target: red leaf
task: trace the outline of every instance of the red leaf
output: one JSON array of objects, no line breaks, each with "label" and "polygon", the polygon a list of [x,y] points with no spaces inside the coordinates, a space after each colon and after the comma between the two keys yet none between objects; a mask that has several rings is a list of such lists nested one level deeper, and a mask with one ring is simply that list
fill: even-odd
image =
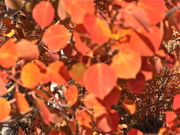
[{"label": "red leaf", "polygon": [[0,116],[0,122],[3,122],[9,115],[11,111],[11,107],[9,102],[4,98],[1,98],[0,96],[0,111],[1,109]]},{"label": "red leaf", "polygon": [[[65,10],[70,14],[71,18],[74,23],[79,24],[83,23],[84,16],[88,13],[94,13],[94,5],[93,0],[63,0],[64,4],[63,2],[64,6],[63,4]],[[60,17],[61,19],[61,16]]]},{"label": "red leaf", "polygon": [[70,105],[74,105],[76,102],[78,98],[78,90],[76,86],[69,86],[69,88],[64,91],[64,95],[66,99],[68,104]]},{"label": "red leaf", "polygon": [[54,18],[54,9],[51,3],[47,1],[41,1],[41,2],[37,4],[34,8],[32,12],[32,15],[35,20],[41,27],[41,28],[45,28],[46,26],[50,25]]},{"label": "red leaf", "polygon": [[120,47],[120,51],[117,55],[116,54],[113,58],[111,66],[113,68],[116,73],[116,75],[120,78],[127,79],[131,78],[135,78],[141,67],[141,58],[139,54],[133,50],[127,47],[125,46],[127,45],[120,45],[123,47]]},{"label": "red leaf", "polygon": [[136,79],[132,79],[128,80],[127,85],[128,83],[128,86],[130,89],[132,93],[141,94],[142,92],[143,86],[144,88],[145,79],[144,75],[141,73],[139,73],[136,77]]},{"label": "red leaf", "polygon": [[141,131],[134,128],[132,128],[128,131],[128,135],[143,135],[143,133]]},{"label": "red leaf", "polygon": [[17,43],[17,51],[18,57],[19,57],[30,60],[35,59],[37,59],[39,56],[39,51],[37,46],[33,43],[29,41],[23,39],[22,41],[21,39],[21,41]]},{"label": "red leaf", "polygon": [[116,87],[114,88],[113,88],[111,92],[103,99],[102,103],[106,108],[111,109],[112,105],[114,105],[118,103],[120,95],[120,90]]},{"label": "red leaf", "polygon": [[114,71],[107,65],[103,63],[99,63],[91,66],[85,71],[83,79],[84,80],[84,84],[87,89],[90,93],[92,93],[97,97],[101,99],[102,99],[110,93],[112,89],[115,85],[116,83],[116,79],[117,79]]},{"label": "red leaf", "polygon": [[102,44],[108,41],[111,36],[111,32],[107,23],[103,20],[99,18],[92,14],[86,14],[85,18],[84,19],[84,23],[83,23],[85,28],[89,34],[92,40],[97,43],[101,45]]},{"label": "red leaf", "polygon": [[[177,111],[180,113],[180,98],[180,94],[176,94],[178,95],[175,95],[173,102],[173,110]],[[178,111],[178,110],[179,110],[179,111]]]},{"label": "red leaf", "polygon": [[102,131],[106,133],[109,133],[117,130],[117,127],[119,123],[119,116],[117,112],[113,111],[106,113],[104,113],[100,116],[95,118],[95,122],[98,128]]},{"label": "red leaf", "polygon": [[50,51],[55,52],[56,52],[65,47],[70,39],[71,35],[71,34],[63,25],[55,24],[53,25],[51,25],[45,32],[43,36],[42,40],[48,47]]},{"label": "red leaf", "polygon": [[174,121],[177,117],[176,113],[172,111],[167,111],[166,114],[166,124],[169,124]]}]

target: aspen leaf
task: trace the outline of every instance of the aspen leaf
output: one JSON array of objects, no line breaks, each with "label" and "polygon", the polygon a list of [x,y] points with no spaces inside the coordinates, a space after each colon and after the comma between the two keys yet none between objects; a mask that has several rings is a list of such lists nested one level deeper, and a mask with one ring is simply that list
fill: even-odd
[{"label": "aspen leaf", "polygon": [[29,104],[26,99],[24,95],[21,93],[17,91],[16,92],[15,96],[16,98],[16,102],[20,113],[24,114],[25,113],[29,112],[31,108],[30,108]]},{"label": "aspen leaf", "polygon": [[87,55],[90,50],[86,45],[85,43],[81,41],[80,36],[79,37],[78,33],[75,32],[74,34],[75,42],[75,46],[78,51],[84,55]]},{"label": "aspen leaf", "polygon": [[103,63],[99,63],[91,66],[85,71],[83,79],[84,80],[84,84],[87,89],[90,93],[92,93],[97,97],[101,99],[102,99],[111,92],[112,88],[114,87],[116,83],[116,78],[117,80],[115,73],[111,68],[111,67]]},{"label": "aspen leaf", "polygon": [[38,3],[34,8],[32,12],[32,15],[34,19],[41,27],[41,28],[45,28],[46,26],[50,25],[54,18],[54,9],[52,5],[49,1],[42,1]]},{"label": "aspen leaf", "polygon": [[[128,4],[121,10],[120,11],[120,19],[124,20],[124,24],[125,26],[133,29],[137,31],[144,29],[145,30],[149,31],[150,23],[150,21],[145,10],[142,8],[138,6],[134,3],[130,3],[132,4]],[[140,13],[142,14],[139,14]]]},{"label": "aspen leaf", "polygon": [[66,99],[68,104],[70,105],[74,105],[76,102],[78,98],[78,90],[76,86],[69,86],[69,88],[64,91],[64,95]]},{"label": "aspen leaf", "polygon": [[83,84],[83,76],[86,69],[85,65],[81,63],[77,63],[75,64],[74,64],[69,72],[70,76],[79,83],[82,84]]},{"label": "aspen leaf", "polygon": [[[83,23],[84,16],[88,13],[94,13],[94,5],[93,0],[61,0],[65,3],[63,3],[64,7],[65,10],[70,14],[71,18],[74,23],[79,24]],[[59,8],[58,10],[60,10]]]},{"label": "aspen leaf", "polygon": [[39,68],[33,63],[28,63],[22,67],[21,76],[21,80],[24,86],[28,88],[33,88],[37,86],[40,82],[42,78],[42,76]]},{"label": "aspen leaf", "polygon": [[140,130],[133,128],[132,128],[128,131],[128,135],[143,135],[143,134]]},{"label": "aspen leaf", "polygon": [[2,96],[7,93],[7,88],[5,87],[5,83],[1,77],[0,78],[0,96]]},{"label": "aspen leaf", "polygon": [[105,105],[104,107],[103,104],[92,94],[88,94],[85,98],[84,102],[86,107],[89,109],[93,109],[94,115],[94,117],[97,117],[105,113],[106,111]]},{"label": "aspen leaf", "polygon": [[7,41],[0,49],[0,65],[4,67],[5,68],[9,68],[15,65],[18,58],[17,55],[16,48],[16,44],[11,40]]},{"label": "aspen leaf", "polygon": [[0,96],[0,110],[1,108],[0,115],[0,122],[3,122],[9,115],[11,111],[11,107],[9,102],[4,98],[1,98]]},{"label": "aspen leaf", "polygon": [[76,113],[76,117],[77,121],[80,126],[84,126],[88,128],[89,128],[93,127],[91,125],[91,121],[92,121],[90,116],[86,111],[82,110],[81,110]]},{"label": "aspen leaf", "polygon": [[71,34],[63,25],[55,24],[53,25],[51,25],[45,32],[43,36],[42,40],[48,47],[50,51],[55,52],[56,52],[65,47],[70,39],[71,35]]},{"label": "aspen leaf", "polygon": [[58,61],[51,63],[47,68],[47,75],[49,79],[49,81],[59,84],[62,84],[66,82],[64,78],[62,77],[60,73],[61,69],[62,68],[64,64],[62,62]]},{"label": "aspen leaf", "polygon": [[17,43],[17,51],[18,57],[19,57],[30,60],[35,59],[37,59],[39,56],[39,51],[37,46],[31,42],[23,39],[22,41],[21,39],[21,41]]},{"label": "aspen leaf", "polygon": [[141,67],[141,59],[140,55],[136,52],[129,48],[125,48],[125,45],[124,48],[121,48],[119,53],[113,57],[111,66],[114,71],[115,71],[117,76],[120,78],[127,79],[131,78],[135,78]]},{"label": "aspen leaf", "polygon": [[103,20],[99,18],[92,14],[86,14],[86,15],[84,19],[84,23],[83,23],[85,28],[89,34],[92,40],[97,43],[101,45],[106,42],[108,41],[111,36],[111,30],[109,28],[108,24]]},{"label": "aspen leaf", "polygon": [[130,114],[132,115],[133,114],[136,112],[136,105],[132,99],[124,99],[122,105],[125,110]]},{"label": "aspen leaf", "polygon": [[162,34],[163,34],[158,27],[154,26],[149,29],[149,32],[148,32],[144,30],[138,32],[140,33],[135,32],[131,32],[131,36],[130,40],[129,45],[128,47],[134,50],[135,51],[136,51],[142,56],[150,56],[154,55],[159,48],[161,44],[162,38]]},{"label": "aspen leaf", "polygon": [[146,11],[147,15],[150,20],[151,25],[155,25],[161,21],[162,21],[165,16],[166,10],[167,10],[166,8],[165,1],[163,0],[139,0],[137,5],[140,7],[141,7]]},{"label": "aspen leaf", "polygon": [[167,111],[166,114],[166,124],[169,124],[174,121],[177,117],[176,113],[172,111]]},{"label": "aspen leaf", "polygon": [[177,111],[176,110],[178,111],[178,109],[180,114],[180,94],[176,94],[173,101],[173,110]]},{"label": "aspen leaf", "polygon": [[144,89],[145,77],[142,73],[138,73],[135,79],[129,79],[127,82],[128,87],[130,88],[131,92],[137,94],[141,94],[142,92],[143,87]]},{"label": "aspen leaf", "polygon": [[100,116],[95,118],[95,122],[98,128],[102,131],[106,133],[107,133],[111,132],[116,131],[117,127],[119,123],[119,116],[117,112],[111,110],[107,113],[105,113]]},{"label": "aspen leaf", "polygon": [[53,115],[49,110],[45,103],[41,100],[37,98],[36,97],[37,104],[40,111],[40,116],[41,114],[42,118],[46,124],[49,124],[52,120],[53,119]]}]

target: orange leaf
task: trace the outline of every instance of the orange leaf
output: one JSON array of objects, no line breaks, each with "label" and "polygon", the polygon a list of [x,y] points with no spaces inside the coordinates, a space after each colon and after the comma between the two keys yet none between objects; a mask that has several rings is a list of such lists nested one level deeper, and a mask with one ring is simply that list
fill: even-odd
[{"label": "orange leaf", "polygon": [[150,18],[151,25],[155,25],[161,21],[162,21],[165,16],[166,10],[166,6],[164,0],[157,0],[159,1],[155,0],[139,0],[138,2],[138,6],[142,7],[146,12],[148,16],[149,20]]},{"label": "orange leaf", "polygon": [[89,34],[92,40],[97,43],[101,45],[102,44],[108,41],[111,36],[111,30],[109,28],[108,24],[103,20],[92,14],[86,14],[85,18],[84,19],[84,23],[83,23],[85,28]]},{"label": "orange leaf", "polygon": [[90,50],[86,45],[85,43],[81,41],[80,36],[79,37],[78,33],[74,32],[75,44],[76,49],[81,53],[84,55],[87,55]]},{"label": "orange leaf", "polygon": [[154,55],[159,48],[161,44],[162,38],[162,34],[163,34],[158,27],[154,26],[149,29],[150,31],[148,32],[144,30],[140,31],[139,32],[139,33],[134,32],[132,31],[130,35],[131,35],[129,46],[132,49],[136,51],[142,56],[149,56]]},{"label": "orange leaf", "polygon": [[7,88],[5,87],[5,83],[1,77],[0,78],[0,96],[2,96],[7,93]]},{"label": "orange leaf", "polygon": [[103,104],[101,103],[100,102],[94,95],[90,94],[88,94],[85,98],[84,102],[85,106],[89,109],[93,109],[94,115],[94,117],[97,117],[101,115],[106,112],[106,110],[105,106],[101,105]]},{"label": "orange leaf", "polygon": [[90,93],[92,93],[97,97],[101,99],[102,99],[111,92],[112,88],[114,87],[116,83],[116,78],[117,80],[115,73],[111,68],[111,67],[103,63],[99,63],[91,66],[85,71],[83,79],[84,80],[84,84],[87,89]]},{"label": "orange leaf", "polygon": [[7,41],[0,49],[0,65],[6,68],[9,68],[15,65],[16,64],[16,60],[18,59],[16,50],[16,46],[15,42],[14,42],[11,40]]},{"label": "orange leaf", "polygon": [[125,46],[123,47],[121,47],[120,51],[117,55],[116,54],[113,58],[111,66],[114,70],[115,71],[117,76],[120,78],[127,79],[131,78],[135,78],[141,67],[141,58],[139,54],[133,50]]},{"label": "orange leaf", "polygon": [[53,113],[52,115],[48,108],[43,101],[37,98],[36,97],[37,104],[40,111],[41,116],[46,124],[50,124],[48,123],[51,122],[53,118]]},{"label": "orange leaf", "polygon": [[17,91],[16,90],[16,95],[15,93],[16,98],[16,102],[20,113],[24,113],[22,114],[29,112],[31,108],[30,108],[29,104],[26,99],[24,95],[21,93]]},{"label": "orange leaf", "polygon": [[[79,24],[83,22],[84,16],[88,13],[94,13],[94,5],[93,0],[63,0],[64,8],[70,15],[72,20],[74,23]],[[60,17],[61,19],[61,16]]]},{"label": "orange leaf", "polygon": [[173,110],[178,111],[180,114],[180,94],[176,94],[173,101]]},{"label": "orange leaf", "polygon": [[59,84],[62,84],[66,82],[64,78],[62,77],[60,73],[61,69],[62,68],[64,64],[62,62],[58,61],[52,63],[48,66],[47,71],[47,75],[49,79],[49,81]]},{"label": "orange leaf", "polygon": [[[134,3],[128,3],[130,4],[126,4],[122,10],[120,10],[120,19],[123,20],[124,20],[124,25],[127,27],[129,27],[137,31],[144,29],[148,31],[150,26],[150,22],[146,12],[144,9],[138,6]],[[142,14],[139,14],[140,13]]]},{"label": "orange leaf", "polygon": [[125,110],[130,114],[132,115],[133,114],[136,112],[136,105],[134,101],[130,99],[124,99],[122,105]]},{"label": "orange leaf", "polygon": [[25,87],[29,88],[33,88],[37,86],[40,82],[42,78],[42,76],[39,68],[33,63],[28,63],[22,67],[21,76],[21,80],[24,86]]},{"label": "orange leaf", "polygon": [[88,128],[91,128],[92,127],[91,124],[92,121],[90,116],[86,111],[82,110],[80,112],[79,110],[76,114],[76,117],[77,121],[80,126],[84,126]]},{"label": "orange leaf", "polygon": [[66,99],[68,104],[70,105],[74,105],[76,102],[78,98],[78,90],[76,86],[69,86],[69,88],[64,91],[64,95]]},{"label": "orange leaf", "polygon": [[9,115],[11,111],[11,107],[9,102],[4,98],[1,98],[0,96],[0,111],[1,109],[0,114],[0,122],[3,122]]},{"label": "orange leaf", "polygon": [[71,34],[63,25],[55,24],[53,25],[51,25],[45,32],[43,36],[42,40],[48,47],[50,51],[55,52],[56,52],[65,47],[70,39],[71,35]]},{"label": "orange leaf", "polygon": [[46,26],[50,25],[54,18],[54,9],[51,3],[47,1],[41,1],[41,2],[37,4],[34,8],[32,12],[32,15],[35,20],[41,27],[41,28],[45,28]]},{"label": "orange leaf", "polygon": [[21,39],[21,41],[17,43],[17,51],[18,57],[19,57],[30,60],[35,59],[37,59],[39,56],[39,51],[37,46],[31,42],[23,39],[22,41]]}]

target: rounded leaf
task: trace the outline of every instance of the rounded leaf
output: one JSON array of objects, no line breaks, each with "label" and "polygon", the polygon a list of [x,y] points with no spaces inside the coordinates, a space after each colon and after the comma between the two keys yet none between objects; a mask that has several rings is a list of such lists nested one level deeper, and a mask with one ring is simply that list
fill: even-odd
[{"label": "rounded leaf", "polygon": [[42,78],[42,76],[40,70],[37,66],[36,64],[32,63],[28,63],[22,67],[21,76],[21,80],[24,86],[25,87],[29,88],[33,88],[37,86],[40,82]]},{"label": "rounded leaf", "polygon": [[23,39],[22,41],[21,39],[21,41],[17,43],[17,53],[18,57],[19,57],[30,60],[35,59],[37,59],[39,56],[39,52],[38,48],[34,43]]},{"label": "rounded leaf", "polygon": [[11,107],[9,102],[4,98],[1,98],[0,96],[0,122],[4,121],[9,115],[11,111]]},{"label": "rounded leaf", "polygon": [[92,93],[97,97],[102,99],[111,92],[112,88],[116,85],[116,78],[117,80],[115,73],[111,68],[111,67],[103,63],[99,63],[91,66],[85,71],[83,79],[84,80],[84,84],[87,89],[90,93]]},{"label": "rounded leaf", "polygon": [[64,91],[64,95],[66,99],[68,104],[70,105],[74,105],[76,102],[78,98],[78,90],[76,86],[70,86],[69,88]]},{"label": "rounded leaf", "polygon": [[84,23],[83,23],[85,28],[89,34],[92,40],[97,43],[101,45],[102,44],[108,41],[111,36],[111,30],[110,30],[108,25],[107,22],[96,16],[92,14],[86,14],[85,18],[84,19]]},{"label": "rounded leaf", "polygon": [[55,24],[53,25],[51,25],[45,32],[43,36],[42,40],[48,47],[50,51],[55,52],[56,52],[65,47],[70,39],[71,35],[71,34],[63,25]]},{"label": "rounded leaf", "polygon": [[45,28],[46,26],[50,25],[54,18],[54,9],[51,3],[47,1],[41,1],[41,2],[37,4],[34,8],[32,12],[32,15],[35,21],[39,24],[41,28]]},{"label": "rounded leaf", "polygon": [[16,94],[15,94],[17,106],[19,110],[20,113],[28,113],[26,112],[30,111],[30,107],[24,95],[21,93],[17,91],[16,90]]},{"label": "rounded leaf", "polygon": [[[84,17],[87,13],[94,13],[94,5],[93,0],[62,0],[63,5],[62,3],[62,5],[66,11],[70,14],[71,18],[74,23],[79,24],[83,23]],[[61,15],[63,14],[59,14],[60,19],[62,17]],[[58,8],[58,11],[61,10],[59,6]]]},{"label": "rounded leaf", "polygon": [[0,65],[4,67],[5,68],[9,68],[15,65],[16,63],[17,58],[18,60],[16,49],[16,45],[14,41],[10,40],[6,42],[0,49]]},{"label": "rounded leaf", "polygon": [[114,70],[115,71],[117,76],[120,78],[127,79],[131,78],[135,78],[137,73],[138,73],[141,67],[141,56],[136,52],[128,48],[125,48],[125,47],[119,50],[121,51],[116,55],[113,58],[111,66]]}]

